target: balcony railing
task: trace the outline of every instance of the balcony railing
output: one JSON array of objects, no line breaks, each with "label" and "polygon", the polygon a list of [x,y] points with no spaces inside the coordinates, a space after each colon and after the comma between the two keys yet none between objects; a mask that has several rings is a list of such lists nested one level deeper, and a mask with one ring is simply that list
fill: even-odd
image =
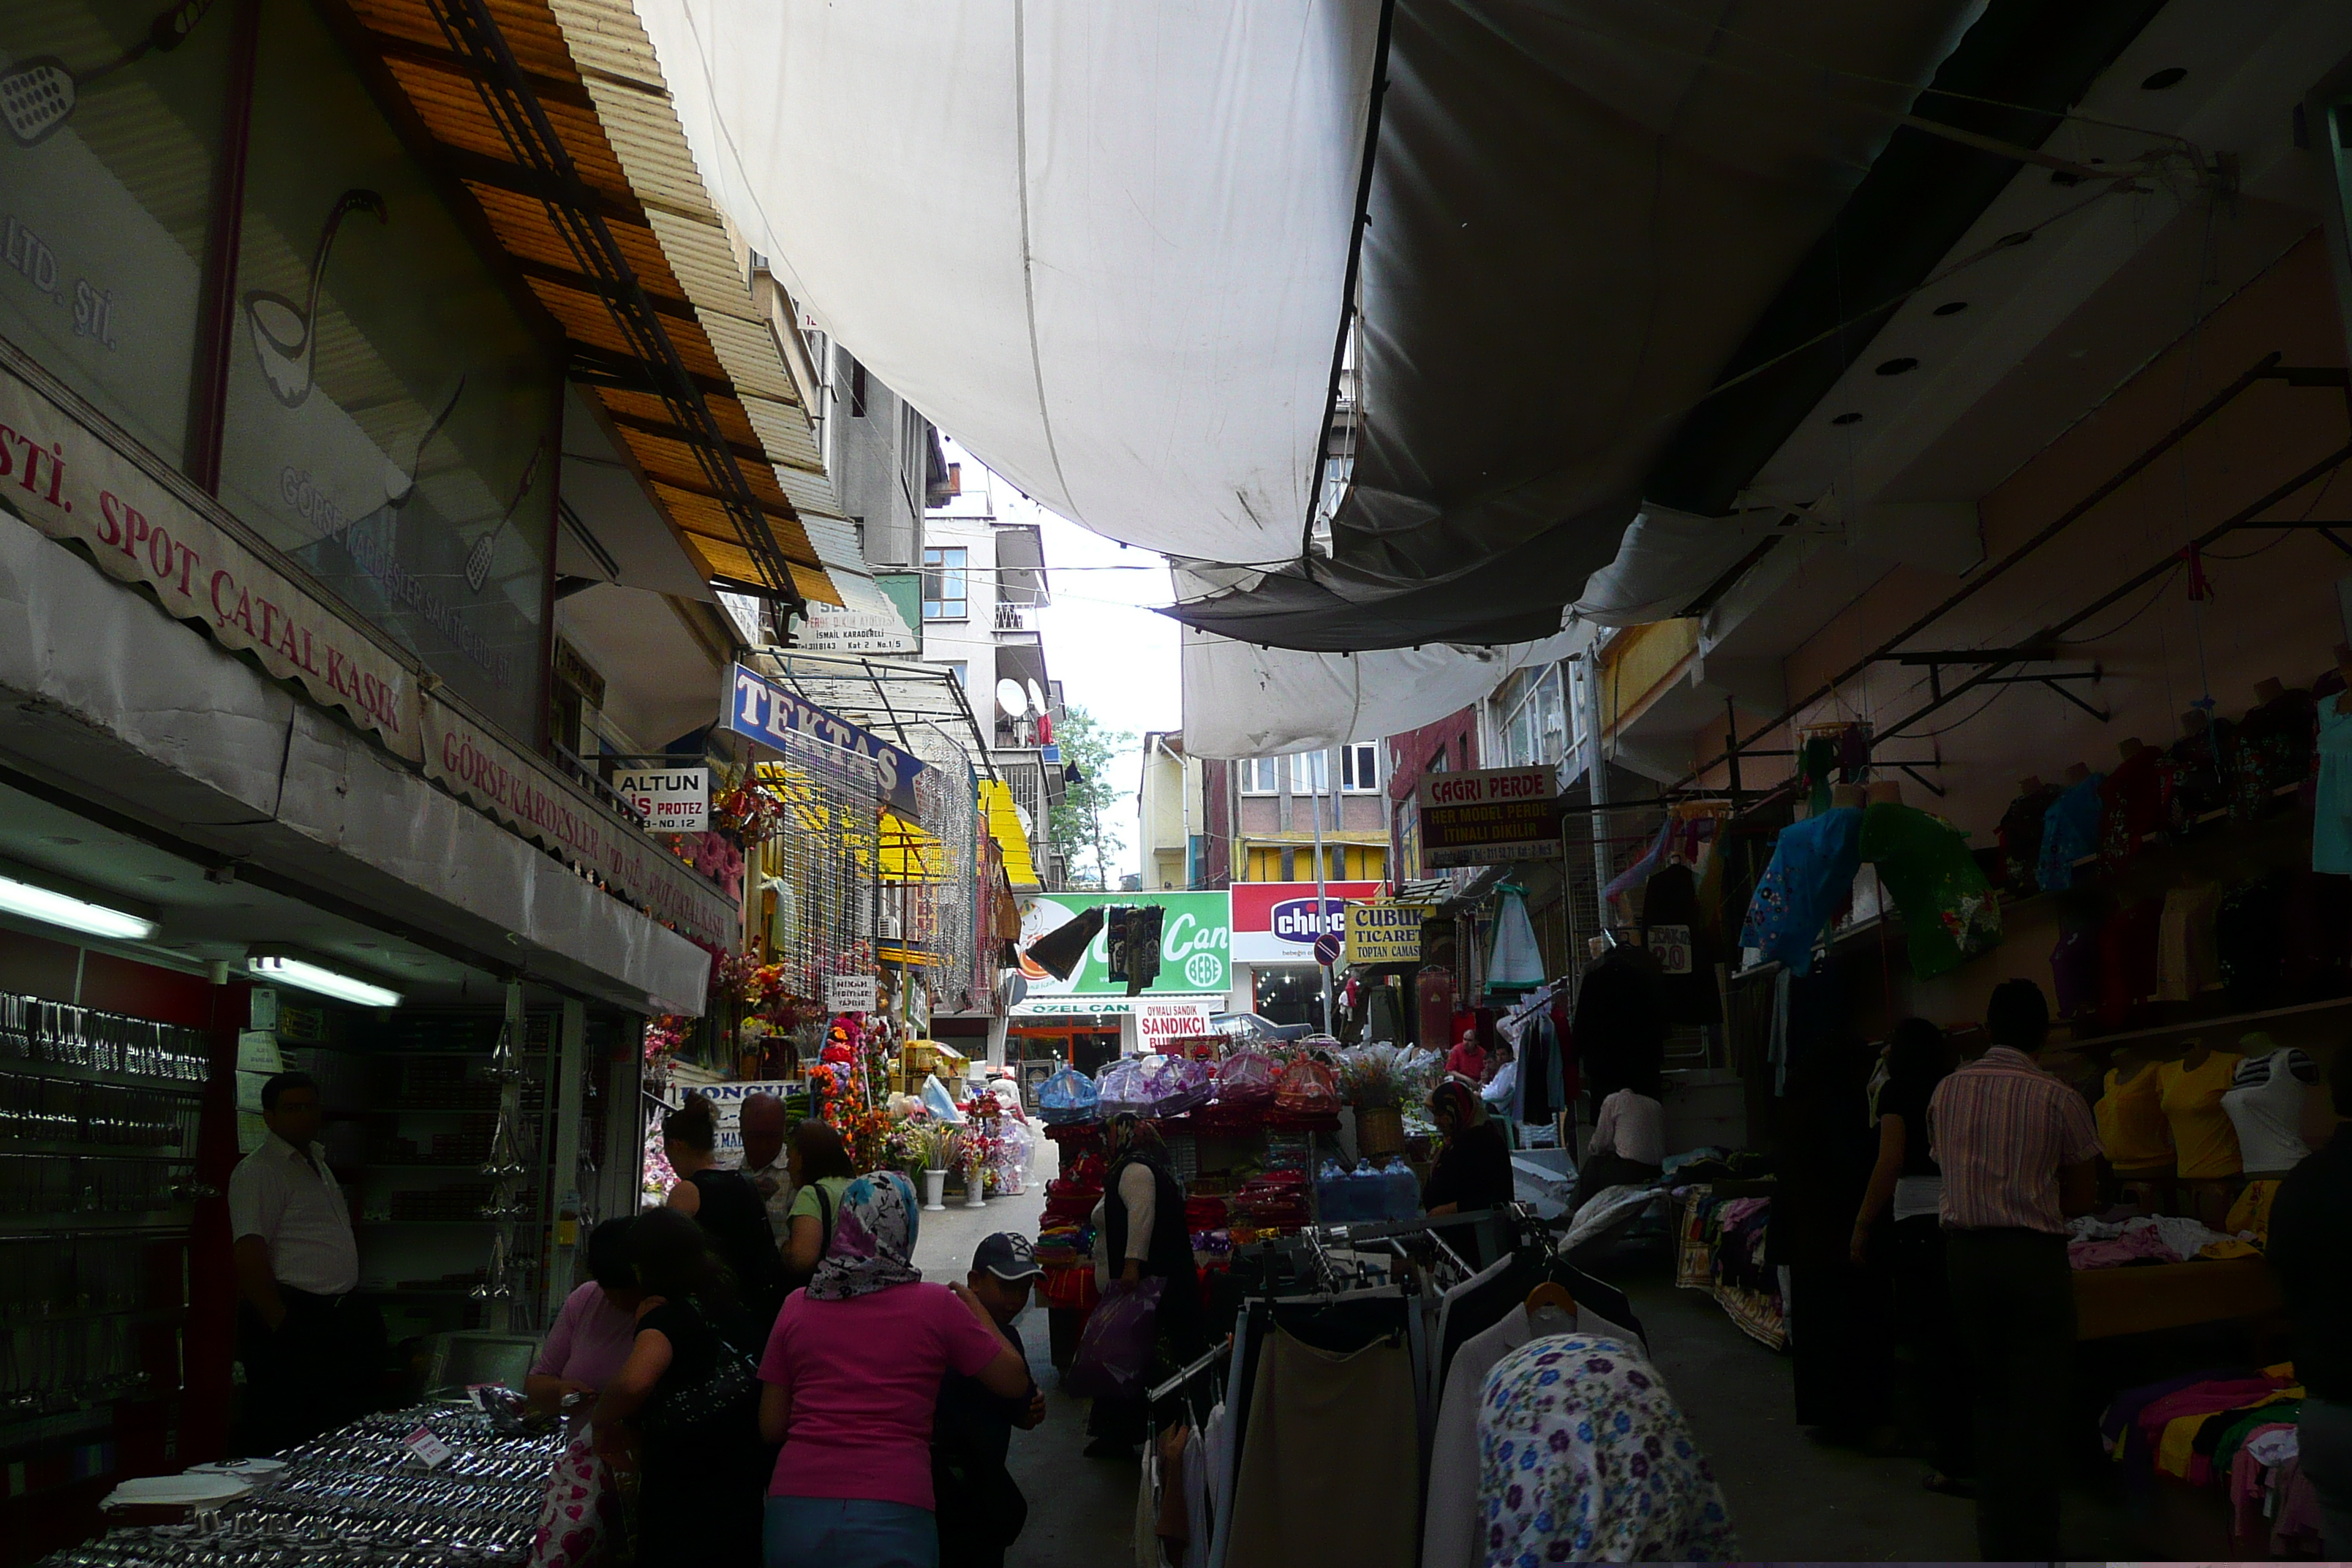
[{"label": "balcony railing", "polygon": [[1000,603],[994,608],[994,630],[1001,632],[1023,632],[1034,629],[1028,619],[1027,606]]}]

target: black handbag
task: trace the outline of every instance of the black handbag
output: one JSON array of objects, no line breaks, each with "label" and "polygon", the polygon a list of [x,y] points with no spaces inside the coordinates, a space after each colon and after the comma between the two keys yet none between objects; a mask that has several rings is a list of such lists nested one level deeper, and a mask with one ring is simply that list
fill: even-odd
[{"label": "black handbag", "polygon": [[699,1382],[677,1389],[658,1388],[641,1411],[636,1424],[647,1437],[668,1439],[703,1423],[730,1415],[745,1399],[755,1394],[760,1384],[753,1362],[712,1328],[718,1347],[711,1373]]}]

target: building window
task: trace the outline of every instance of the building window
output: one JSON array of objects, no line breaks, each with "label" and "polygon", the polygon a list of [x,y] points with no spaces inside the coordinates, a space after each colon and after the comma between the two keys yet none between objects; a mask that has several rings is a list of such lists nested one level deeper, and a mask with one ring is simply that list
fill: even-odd
[{"label": "building window", "polygon": [[1280,758],[1263,757],[1243,760],[1239,764],[1242,792],[1245,794],[1276,794],[1280,792]]},{"label": "building window", "polygon": [[1341,748],[1343,787],[1346,791],[1361,793],[1376,791],[1380,783],[1378,747],[1376,743],[1355,743]]},{"label": "building window", "polygon": [[969,669],[968,661],[956,660],[954,661],[943,661],[944,667],[951,672],[959,687],[969,690]]},{"label": "building window", "polygon": [[926,622],[966,620],[969,612],[967,577],[969,550],[964,547],[926,547],[922,553],[922,617]]},{"label": "building window", "polygon": [[866,366],[853,359],[851,365],[849,411],[853,417],[864,417],[866,413],[867,390]]},{"label": "building window", "polygon": [[1295,795],[1319,795],[1328,792],[1328,752],[1313,752],[1293,754],[1289,759],[1290,791]]},{"label": "building window", "polygon": [[1560,666],[1554,664],[1539,671],[1521,671],[1506,683],[1501,702],[1503,716],[1500,731],[1504,766],[1557,763],[1565,757],[1568,741]]}]

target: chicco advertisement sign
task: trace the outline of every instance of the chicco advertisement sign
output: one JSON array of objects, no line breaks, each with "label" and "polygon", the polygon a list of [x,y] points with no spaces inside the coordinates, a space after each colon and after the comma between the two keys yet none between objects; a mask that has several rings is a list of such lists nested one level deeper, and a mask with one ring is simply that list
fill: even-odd
[{"label": "chicco advertisement sign", "polygon": [[1233,929],[1231,956],[1233,963],[1253,964],[1314,963],[1313,944],[1319,935],[1342,931],[1346,904],[1373,900],[1384,884],[1366,881],[1324,883],[1322,916],[1318,917],[1315,883],[1234,883],[1231,888]]}]

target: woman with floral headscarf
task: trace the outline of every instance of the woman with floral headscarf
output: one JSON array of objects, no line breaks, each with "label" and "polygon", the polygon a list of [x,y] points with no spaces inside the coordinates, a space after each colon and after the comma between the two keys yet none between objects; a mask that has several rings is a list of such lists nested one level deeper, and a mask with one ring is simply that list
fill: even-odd
[{"label": "woman with floral headscarf", "polygon": [[879,1172],[854,1179],[841,1194],[831,1247],[807,1287],[791,1295],[776,1320],[761,1367],[760,1428],[768,1441],[783,1443],[768,1491],[764,1554],[768,1568],[936,1568],[939,1555],[929,1446],[941,1380],[950,1371],[975,1378],[992,1394],[1025,1400],[1033,1388],[1026,1365],[967,1287],[925,1283],[911,1260],[920,1213],[912,1188],[898,1172]]},{"label": "woman with floral headscarf", "polygon": [[1638,1351],[1621,1340],[1596,1335],[1572,1334],[1537,1339],[1508,1353],[1486,1376],[1479,1407],[1480,1510],[1486,1568],[1532,1568],[1562,1562],[1724,1561],[1738,1557],[1738,1546],[1719,1488],[1658,1373]]}]

